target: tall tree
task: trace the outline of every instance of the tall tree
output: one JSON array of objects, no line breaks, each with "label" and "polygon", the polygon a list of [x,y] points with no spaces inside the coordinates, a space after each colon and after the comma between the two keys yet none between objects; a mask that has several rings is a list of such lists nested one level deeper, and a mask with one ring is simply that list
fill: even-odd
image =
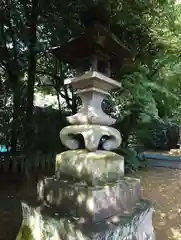
[{"label": "tall tree", "polygon": [[29,30],[28,53],[28,71],[27,92],[27,97],[26,118],[26,139],[27,143],[26,147],[29,149],[33,141],[32,135],[33,131],[33,125],[32,127],[33,119],[33,109],[34,91],[36,76],[37,53],[36,47],[37,43],[37,37],[38,19],[40,12],[39,4],[38,0],[31,0],[29,4],[26,4],[25,9],[27,17],[27,25]]}]

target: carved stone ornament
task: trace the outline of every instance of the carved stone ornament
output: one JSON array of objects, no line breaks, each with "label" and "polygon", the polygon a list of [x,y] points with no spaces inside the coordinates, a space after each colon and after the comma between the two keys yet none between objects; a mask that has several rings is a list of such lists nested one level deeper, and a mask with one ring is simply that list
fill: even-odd
[{"label": "carved stone ornament", "polygon": [[79,147],[79,141],[75,139],[76,134],[77,135],[82,135],[84,139],[85,144],[85,148],[90,151],[94,151],[97,150],[101,139],[104,136],[108,137],[108,139],[106,139],[102,145],[103,150],[110,150],[115,149],[120,146],[121,142],[121,137],[119,131],[111,127],[106,126],[92,125],[76,125],[74,126],[68,126],[64,128],[60,131],[60,138],[63,144],[70,149],[78,149]]},{"label": "carved stone ornament", "polygon": [[105,94],[103,91],[95,89],[89,89],[89,90],[78,92],[78,95],[81,97],[83,105],[77,114],[73,115],[74,116],[67,117],[67,121],[68,120],[70,124],[95,124],[108,125],[112,125],[114,124],[116,120],[105,113],[103,112],[102,107],[101,105],[104,98],[105,98]]},{"label": "carved stone ornament", "polygon": [[68,122],[73,125],[78,124],[88,124],[109,125],[107,126],[112,125],[114,124],[116,120],[110,116],[105,113],[102,109],[102,103],[105,97],[109,95],[109,91],[112,89],[119,88],[121,87],[121,84],[114,80],[98,72],[94,71],[89,71],[84,74],[80,76],[74,78],[68,79],[65,82],[66,85],[71,85],[74,89],[78,89],[77,94],[81,98],[82,102],[82,106],[78,113],[74,115],[67,118]]}]

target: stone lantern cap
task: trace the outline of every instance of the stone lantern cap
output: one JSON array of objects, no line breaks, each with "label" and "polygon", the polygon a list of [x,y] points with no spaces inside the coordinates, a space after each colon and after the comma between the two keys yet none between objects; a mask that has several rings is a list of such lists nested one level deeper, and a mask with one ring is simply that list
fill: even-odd
[{"label": "stone lantern cap", "polygon": [[64,85],[70,85],[75,89],[79,89],[79,92],[81,92],[84,90],[89,91],[94,89],[94,91],[98,90],[99,88],[99,92],[101,90],[105,95],[109,95],[108,91],[116,88],[120,88],[121,87],[121,83],[114,80],[102,74],[95,71],[89,71],[79,76],[76,77],[65,79]]}]

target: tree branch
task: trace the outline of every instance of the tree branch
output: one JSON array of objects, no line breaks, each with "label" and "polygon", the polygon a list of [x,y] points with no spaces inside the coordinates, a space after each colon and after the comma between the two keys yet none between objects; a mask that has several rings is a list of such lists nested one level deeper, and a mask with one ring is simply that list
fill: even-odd
[{"label": "tree branch", "polygon": [[44,75],[48,76],[57,80],[59,80],[60,84],[60,87],[63,87],[64,86],[64,82],[63,84],[62,81],[61,77],[55,74],[49,72],[38,70],[35,72],[40,75]]},{"label": "tree branch", "polygon": [[13,3],[10,3],[10,0],[6,0],[6,2],[8,13],[8,26],[10,30],[11,34],[11,37],[13,45],[13,51],[14,57],[17,61],[17,49],[16,45],[17,47],[16,41],[14,35],[14,31],[12,27],[11,18],[11,4]]}]

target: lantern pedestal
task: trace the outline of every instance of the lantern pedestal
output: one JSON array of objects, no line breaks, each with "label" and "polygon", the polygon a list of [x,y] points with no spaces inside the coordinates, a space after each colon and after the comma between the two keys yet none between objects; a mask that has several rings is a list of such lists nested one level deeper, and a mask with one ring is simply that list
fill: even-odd
[{"label": "lantern pedestal", "polygon": [[54,218],[49,216],[56,216],[56,230],[69,239],[81,240],[104,239],[118,239],[122,240],[129,239],[141,240],[154,239],[152,224],[152,217],[153,209],[151,205],[148,201],[139,199],[141,195],[140,190],[140,183],[138,179],[126,178],[115,183],[110,183],[106,185],[103,185],[88,187],[84,184],[78,184],[70,181],[66,181],[49,178],[39,183],[38,189],[39,191],[39,197],[46,203],[41,209],[42,216],[48,215],[48,219],[44,217],[44,223],[51,225]]}]

